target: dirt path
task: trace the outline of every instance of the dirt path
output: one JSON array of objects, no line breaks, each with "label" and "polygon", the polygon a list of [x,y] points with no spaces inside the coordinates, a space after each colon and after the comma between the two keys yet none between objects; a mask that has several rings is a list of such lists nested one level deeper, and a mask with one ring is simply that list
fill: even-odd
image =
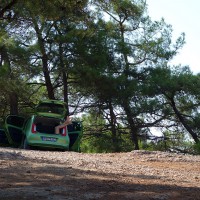
[{"label": "dirt path", "polygon": [[183,155],[160,152],[136,151],[126,153],[104,154],[89,154],[70,152],[31,151],[6,148],[0,148],[0,200],[21,200],[25,199],[30,200],[74,200],[78,199],[85,200],[94,200],[98,199],[107,200],[125,200],[127,199],[134,200],[200,200],[200,156],[195,156]]}]

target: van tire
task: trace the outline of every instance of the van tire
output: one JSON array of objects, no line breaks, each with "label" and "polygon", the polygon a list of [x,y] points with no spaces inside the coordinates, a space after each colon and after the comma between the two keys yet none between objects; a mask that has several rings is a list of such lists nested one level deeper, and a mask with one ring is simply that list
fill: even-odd
[{"label": "van tire", "polygon": [[29,143],[28,145],[27,140],[25,136],[23,143],[23,149],[31,149]]}]

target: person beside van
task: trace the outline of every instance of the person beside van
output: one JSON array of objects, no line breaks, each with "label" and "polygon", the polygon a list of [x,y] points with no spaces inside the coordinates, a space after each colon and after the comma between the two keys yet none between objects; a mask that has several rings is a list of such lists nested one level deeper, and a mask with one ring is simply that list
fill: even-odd
[{"label": "person beside van", "polygon": [[65,121],[63,121],[65,122],[55,127],[55,132],[56,134],[60,134],[60,129],[63,128],[68,125],[72,123],[71,118],[68,116],[67,116]]}]

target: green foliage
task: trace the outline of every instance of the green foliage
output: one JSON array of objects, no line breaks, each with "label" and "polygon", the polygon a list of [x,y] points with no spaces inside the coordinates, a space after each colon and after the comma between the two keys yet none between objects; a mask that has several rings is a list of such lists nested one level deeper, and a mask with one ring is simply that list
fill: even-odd
[{"label": "green foliage", "polygon": [[[8,75],[10,71],[8,64],[5,64],[1,66],[0,69],[0,77],[3,77]],[[1,81],[2,83],[2,80]]]},{"label": "green foliage", "polygon": [[101,135],[94,137],[96,136],[91,136],[90,138],[86,139],[85,140],[83,136],[83,140],[81,144],[81,150],[82,152],[91,153],[104,153],[113,152],[113,148],[111,144],[110,146],[111,140],[112,140],[110,135],[105,134],[101,134]]},{"label": "green foliage", "polygon": [[193,145],[194,151],[194,153],[200,155],[200,142],[198,143]]},{"label": "green foliage", "polygon": [[83,124],[83,138],[81,146],[81,151],[84,152],[93,153],[114,152],[124,152],[133,150],[133,144],[131,140],[130,139],[130,134],[124,132],[123,135],[120,131],[120,126],[117,130],[117,134],[115,135],[114,136],[110,129],[106,128],[109,127],[108,121],[104,120],[102,116],[103,115],[97,115],[95,111],[95,109],[92,113],[91,111],[89,115],[84,115],[82,116]]},{"label": "green foliage", "polygon": [[[133,150],[131,137],[137,147],[137,135],[144,132],[148,132],[150,127],[159,126],[173,131],[182,132],[182,126],[195,136],[199,136],[199,105],[200,95],[199,91],[200,83],[199,75],[193,75],[188,68],[179,66],[173,68],[167,64],[178,52],[185,42],[185,37],[182,33],[173,44],[172,39],[172,27],[163,20],[153,22],[148,15],[145,1],[141,0],[133,1],[129,0],[115,1],[110,0],[106,1],[101,0],[91,1],[84,0],[80,1],[55,1],[16,1],[8,10],[0,26],[0,116],[4,116],[9,113],[11,99],[11,94],[17,94],[19,113],[30,113],[39,100],[45,98],[53,98],[64,99],[74,112],[84,112],[89,113],[89,117],[83,118],[84,122],[85,132],[82,149],[87,152],[108,152]],[[140,148],[151,148],[164,150],[184,145],[171,142],[177,140],[166,133],[164,134],[171,139],[153,143],[140,143]],[[120,132],[121,128],[126,129],[126,135]],[[7,5],[8,1],[2,1],[3,6]]]},{"label": "green foliage", "polygon": [[[110,153],[115,152],[116,144],[113,144],[112,139],[112,134],[110,133],[106,133],[108,134],[102,134],[91,136],[84,136],[81,145],[81,150],[82,152],[91,153]],[[129,136],[127,135],[123,135],[116,141],[118,146],[119,152],[128,152],[132,151],[134,147],[132,142],[131,141]]]},{"label": "green foliage", "polygon": [[194,146],[193,142],[191,142],[190,138],[186,137],[185,136],[183,133],[176,132],[172,133],[174,132],[165,131],[162,137],[161,136],[156,138],[156,136],[151,142],[150,140],[145,143],[141,143],[141,149],[143,149],[153,151],[167,151],[183,153],[188,153],[193,154],[193,146]]}]

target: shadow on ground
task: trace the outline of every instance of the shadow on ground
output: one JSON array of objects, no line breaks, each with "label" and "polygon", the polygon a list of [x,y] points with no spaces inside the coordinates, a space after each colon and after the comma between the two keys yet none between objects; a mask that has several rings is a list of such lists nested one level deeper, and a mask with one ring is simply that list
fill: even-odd
[{"label": "shadow on ground", "polygon": [[[25,199],[32,200],[74,200],[78,199],[85,200],[94,200],[98,199],[107,200],[127,200],[125,199],[135,200],[200,200],[200,188],[196,187],[183,187],[176,185],[166,185],[159,181],[159,177],[153,176],[146,176],[142,174],[137,176],[127,177],[127,175],[112,173],[107,173],[95,171],[88,169],[77,169],[72,167],[68,167],[67,164],[60,164],[53,161],[44,162],[35,160],[35,161],[15,155],[7,157],[4,153],[0,152],[0,200],[21,200]],[[158,178],[158,184],[150,182]]]}]

